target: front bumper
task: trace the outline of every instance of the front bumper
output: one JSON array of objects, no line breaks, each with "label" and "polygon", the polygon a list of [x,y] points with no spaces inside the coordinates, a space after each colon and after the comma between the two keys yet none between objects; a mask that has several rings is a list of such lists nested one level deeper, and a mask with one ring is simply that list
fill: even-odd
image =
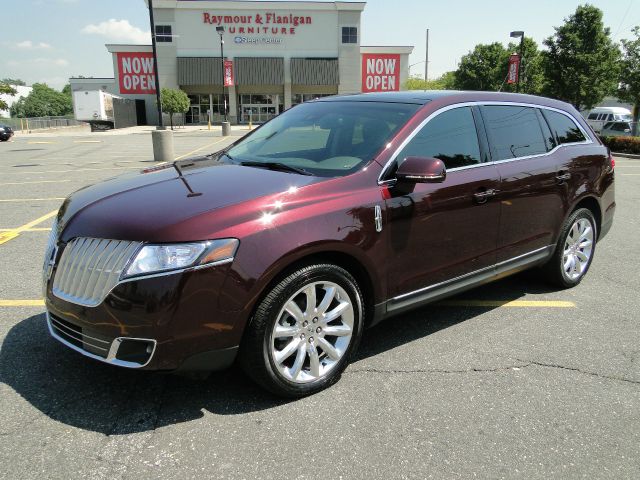
[{"label": "front bumper", "polygon": [[215,370],[228,367],[235,358],[245,322],[241,312],[226,312],[219,307],[219,299],[230,265],[226,264],[207,268],[139,279],[118,284],[99,305],[92,307],[80,305],[60,298],[52,293],[51,281],[47,281],[46,292],[47,324],[51,335],[66,346],[88,357],[116,366],[149,370]]}]

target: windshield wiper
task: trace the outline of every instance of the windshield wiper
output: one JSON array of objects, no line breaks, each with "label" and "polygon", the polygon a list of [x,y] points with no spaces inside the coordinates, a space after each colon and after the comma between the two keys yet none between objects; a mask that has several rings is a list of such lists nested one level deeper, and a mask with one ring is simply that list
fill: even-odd
[{"label": "windshield wiper", "polygon": [[295,173],[310,176],[314,174],[304,169],[278,162],[266,162],[248,161],[244,161],[239,164],[243,166],[265,168],[272,170]]}]

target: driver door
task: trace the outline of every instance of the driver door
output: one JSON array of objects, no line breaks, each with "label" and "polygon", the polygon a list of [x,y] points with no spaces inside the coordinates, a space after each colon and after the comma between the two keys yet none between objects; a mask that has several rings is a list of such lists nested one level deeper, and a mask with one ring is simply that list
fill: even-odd
[{"label": "driver door", "polygon": [[484,136],[484,130],[476,128],[477,113],[470,107],[458,107],[438,114],[419,130],[397,156],[397,162],[409,156],[440,158],[445,164],[448,173],[442,183],[418,183],[408,188],[398,185],[390,188],[391,198],[386,200],[389,234],[388,284],[391,310],[396,302],[407,305],[422,298],[425,290],[437,289],[463,276],[491,268],[496,264],[501,205],[493,196],[499,187],[500,179],[496,166],[482,162],[486,154],[486,140],[479,142],[478,131]]}]

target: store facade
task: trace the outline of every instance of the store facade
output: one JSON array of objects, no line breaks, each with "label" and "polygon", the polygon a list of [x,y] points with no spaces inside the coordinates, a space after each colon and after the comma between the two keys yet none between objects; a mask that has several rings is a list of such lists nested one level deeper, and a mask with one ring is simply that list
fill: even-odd
[{"label": "store facade", "polygon": [[[229,119],[232,123],[263,122],[298,103],[322,96],[367,91],[399,90],[408,77],[408,57],[413,47],[361,47],[361,15],[366,5],[362,2],[312,2],[278,1],[273,2],[186,0],[154,0],[159,79],[161,87],[180,88],[190,96],[191,106],[185,117],[186,123],[197,124],[221,121],[226,105]],[[147,45],[110,45],[106,48],[113,54],[115,94],[146,99],[149,123],[156,120],[151,46]],[[220,28],[224,29],[224,63],[221,58]],[[81,79],[72,79],[72,89],[82,84]]]}]

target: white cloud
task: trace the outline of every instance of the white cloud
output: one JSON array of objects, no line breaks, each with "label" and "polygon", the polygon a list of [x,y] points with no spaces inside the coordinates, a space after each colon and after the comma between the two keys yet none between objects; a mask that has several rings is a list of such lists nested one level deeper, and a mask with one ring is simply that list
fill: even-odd
[{"label": "white cloud", "polygon": [[89,34],[95,34],[103,36],[112,41],[138,43],[149,44],[151,41],[150,31],[144,31],[130,24],[128,20],[122,20],[110,19],[97,24],[89,24],[82,29],[80,33]]},{"label": "white cloud", "polygon": [[50,49],[52,48],[50,44],[43,42],[41,42],[35,43],[30,40],[24,40],[26,41],[19,42],[15,44],[16,47],[22,49]]}]

